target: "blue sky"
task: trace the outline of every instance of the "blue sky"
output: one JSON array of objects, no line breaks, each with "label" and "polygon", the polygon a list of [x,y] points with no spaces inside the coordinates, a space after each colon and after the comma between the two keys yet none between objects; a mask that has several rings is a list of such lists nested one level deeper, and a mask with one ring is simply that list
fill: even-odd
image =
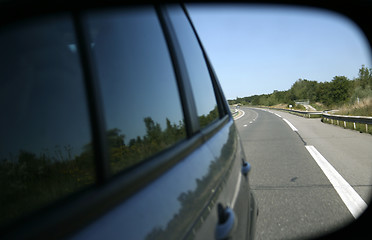
[{"label": "blue sky", "polygon": [[271,93],[275,90],[288,90],[298,78],[319,81],[317,82],[331,81],[334,76],[345,76],[352,79],[358,76],[358,71],[362,64],[371,68],[371,52],[366,38],[356,25],[346,18],[338,14],[322,10],[307,8],[250,5],[187,5],[192,20],[216,72],[227,99],[232,99],[259,94]]}]

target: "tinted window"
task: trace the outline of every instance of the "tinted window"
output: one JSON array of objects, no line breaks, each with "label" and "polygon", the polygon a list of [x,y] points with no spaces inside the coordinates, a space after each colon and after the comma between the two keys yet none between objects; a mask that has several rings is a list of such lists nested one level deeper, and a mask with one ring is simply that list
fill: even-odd
[{"label": "tinted window", "polygon": [[185,14],[181,8],[177,7],[171,7],[169,13],[177,35],[177,39],[180,45],[182,53],[185,59],[187,69],[191,83],[196,105],[199,120],[201,127],[205,126],[219,118],[216,100],[211,79],[209,73],[202,51],[191,26]]},{"label": "tinted window", "polygon": [[94,182],[94,175],[93,156],[88,145],[91,141],[90,129],[82,76],[72,25],[68,18],[56,18],[33,22],[29,21],[23,25],[14,26],[0,32],[0,111],[2,116],[0,120],[0,223],[11,220],[82,188]]},{"label": "tinted window", "polygon": [[102,92],[110,154],[110,163],[113,173],[117,172],[135,164],[174,144],[186,136],[182,110],[174,73],[165,40],[155,11],[151,8],[137,9],[92,13],[87,16],[92,48],[97,67],[99,80]]}]

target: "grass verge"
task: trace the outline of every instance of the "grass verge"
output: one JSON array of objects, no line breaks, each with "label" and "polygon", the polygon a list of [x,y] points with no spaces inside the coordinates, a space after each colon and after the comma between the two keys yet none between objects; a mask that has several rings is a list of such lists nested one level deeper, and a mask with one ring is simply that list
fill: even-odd
[{"label": "grass verge", "polygon": [[344,106],[340,108],[340,110],[337,114],[341,115],[358,116],[372,116],[372,97],[367,98],[363,99],[358,103],[356,103],[352,105],[344,105]]}]

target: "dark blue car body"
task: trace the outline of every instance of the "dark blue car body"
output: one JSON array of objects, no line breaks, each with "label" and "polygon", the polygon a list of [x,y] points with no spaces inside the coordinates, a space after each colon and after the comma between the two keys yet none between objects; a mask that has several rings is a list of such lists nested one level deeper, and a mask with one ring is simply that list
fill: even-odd
[{"label": "dark blue car body", "polygon": [[[2,137],[2,156],[1,171],[9,173],[2,176],[3,186],[2,211],[13,208],[26,208],[19,213],[15,210],[1,220],[1,239],[53,239],[57,238],[92,239],[253,239],[258,208],[249,185],[249,161],[244,154],[234,121],[217,78],[192,24],[185,7],[180,5],[132,6],[94,3],[76,7],[58,4],[37,9],[3,3],[1,29],[3,56],[0,75],[5,98],[13,107],[7,109],[3,103],[5,121],[14,115],[28,113],[21,130],[15,120],[10,120]],[[120,114],[126,119],[134,118],[137,111],[142,111],[149,106],[156,109],[154,117],[172,107],[158,106],[158,98],[169,93],[162,88],[153,87],[142,97],[147,99],[145,103],[133,100],[127,108],[121,106],[129,103],[109,102],[106,96],[115,93],[115,81],[108,80],[115,64],[112,59],[119,62],[122,56],[109,47],[118,42],[110,38],[99,40],[111,33],[96,16],[104,13],[102,19],[110,19],[110,15],[128,11],[129,6],[132,12],[145,8],[154,13],[165,42],[175,77],[180,104],[179,110],[183,117],[180,124],[167,118],[166,123],[161,124],[143,114],[147,132],[128,142],[125,137],[137,126],[124,126],[128,131],[120,135],[118,130],[111,131],[109,111]],[[39,126],[36,122],[48,119],[58,119],[58,124],[69,124],[71,114],[79,117],[79,125],[70,137],[78,142],[80,132],[84,127],[80,115],[87,114],[91,142],[87,141],[83,152],[74,152],[74,149],[65,148],[67,153],[57,149],[51,159],[47,159],[47,154],[27,152],[23,149],[35,149],[38,142],[48,142],[48,125]],[[208,92],[204,86],[198,87],[198,75],[189,71],[188,64],[193,62],[192,55],[187,57],[188,41],[183,41],[182,19],[187,19],[188,28],[193,30],[193,41],[197,44],[210,78],[211,93],[216,104],[209,114],[198,114],[204,103],[196,98],[195,91]],[[35,206],[31,200],[43,194],[43,190],[26,183],[36,181],[44,183],[52,180],[52,176],[57,174],[73,176],[74,186],[85,181],[86,185],[77,187],[49,200],[36,200]],[[69,77],[59,83],[52,83],[69,71],[73,73],[80,71],[83,94],[74,93],[77,87],[66,87]],[[24,92],[40,91],[32,98],[24,99],[5,94],[5,90],[12,91],[11,85],[20,80],[18,87],[29,86]],[[40,30],[43,25],[50,23],[61,16],[63,23],[67,21],[71,32],[58,37],[59,33],[67,28],[62,24],[56,32]],[[36,42],[55,38],[61,49],[50,48],[30,61],[30,52],[48,45]],[[53,68],[54,60],[59,57],[71,59],[78,55],[76,62],[81,69],[76,71],[73,60],[66,60],[61,69]],[[23,190],[8,184],[10,177],[26,179],[25,169],[29,180],[18,184]],[[146,72],[151,66],[144,64],[134,56],[130,56],[128,63],[140,64],[141,72]],[[144,84],[123,78],[124,86],[138,84],[139,89],[145,88]],[[49,102],[53,112],[37,111],[38,107]],[[65,101],[49,100],[47,93],[53,91],[53,97],[66,96]],[[82,165],[89,153],[92,159],[90,168]],[[81,109],[74,109],[81,102],[76,100],[81,95],[86,103]],[[13,151],[20,151],[15,160],[6,154]],[[54,135],[64,136],[66,130],[55,129]],[[157,139],[166,132],[168,139],[177,135],[176,140]],[[20,10],[17,15],[4,14],[16,8]],[[100,44],[105,43],[108,50],[99,51]],[[160,149],[151,150],[152,144],[157,146],[164,142]],[[122,145],[113,147],[113,137]],[[66,115],[60,115],[54,112],[65,109]],[[133,96],[137,97],[145,94],[139,90]],[[43,85],[41,78],[47,78],[48,85]],[[157,94],[152,100],[146,97],[152,93]],[[21,108],[23,105],[32,103],[34,107]],[[129,27],[134,35],[140,30]],[[131,164],[124,159],[131,154]],[[39,120],[33,120],[36,114],[42,115]],[[70,169],[69,160],[77,165]],[[119,154],[125,163],[115,159]],[[62,188],[66,182],[51,189]],[[110,89],[106,95],[103,85]],[[17,138],[10,138],[12,130]],[[44,66],[47,72],[39,73]],[[139,66],[129,66],[127,71]],[[19,172],[11,174],[9,169]],[[170,134],[172,129],[178,133]],[[123,42],[128,38],[124,34]],[[72,42],[71,35],[75,36]]]}]

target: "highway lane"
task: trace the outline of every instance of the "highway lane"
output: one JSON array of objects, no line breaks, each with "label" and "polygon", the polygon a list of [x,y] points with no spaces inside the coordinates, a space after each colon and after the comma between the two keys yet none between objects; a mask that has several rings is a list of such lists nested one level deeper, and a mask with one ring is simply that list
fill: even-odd
[{"label": "highway lane", "polygon": [[[294,239],[318,235],[341,227],[354,220],[353,216],[330,181],[307,150],[305,145],[313,145],[335,168],[350,184],[367,203],[369,199],[368,191],[371,190],[372,160],[367,157],[372,155],[370,148],[372,137],[321,123],[319,119],[306,119],[286,113],[274,111],[277,115],[262,110],[243,108],[245,115],[235,121],[242,140],[245,153],[252,166],[250,174],[250,183],[258,201],[260,212],[257,224],[256,239]],[[294,132],[288,124],[280,116],[285,117],[298,131]]]},{"label": "highway lane", "polygon": [[307,144],[315,146],[322,154],[337,170],[345,179],[359,194],[366,202],[370,201],[372,189],[372,135],[359,132],[328,124],[321,123],[319,119],[308,119],[296,116],[289,113],[277,111],[272,111],[286,118],[297,127],[299,133]]}]

